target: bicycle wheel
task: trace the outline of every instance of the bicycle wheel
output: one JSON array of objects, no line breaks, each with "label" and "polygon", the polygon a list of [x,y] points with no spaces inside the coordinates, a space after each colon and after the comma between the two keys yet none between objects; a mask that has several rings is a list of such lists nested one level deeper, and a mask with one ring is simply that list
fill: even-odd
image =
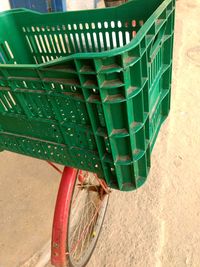
[{"label": "bicycle wheel", "polygon": [[90,173],[85,171],[78,171],[77,177],[72,198],[69,216],[68,229],[67,246],[69,267],[81,267],[86,265],[91,256],[97,242],[103,222],[105,216],[109,195],[105,190],[107,190],[106,186],[94,173]]},{"label": "bicycle wheel", "polygon": [[83,171],[78,171],[69,167],[65,167],[62,177],[58,193],[54,217],[52,237],[52,253],[51,260],[53,265],[61,267],[65,266],[74,267],[82,267],[86,265],[91,256],[97,242],[105,215],[109,196],[109,190],[105,182],[97,177],[96,174]]}]

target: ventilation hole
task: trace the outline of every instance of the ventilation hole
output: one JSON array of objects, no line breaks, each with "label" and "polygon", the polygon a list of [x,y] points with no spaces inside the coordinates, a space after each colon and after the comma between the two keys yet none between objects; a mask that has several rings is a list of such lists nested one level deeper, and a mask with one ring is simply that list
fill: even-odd
[{"label": "ventilation hole", "polygon": [[130,41],[130,36],[129,32],[125,32],[126,39],[126,43],[127,45]]},{"label": "ventilation hole", "polygon": [[107,28],[108,28],[108,22],[106,22],[108,21],[104,22],[104,27]]},{"label": "ventilation hole", "polygon": [[82,45],[84,49],[85,52],[87,52],[86,44],[85,37],[84,33],[81,33],[81,37]]},{"label": "ventilation hole", "polygon": [[118,35],[119,37],[119,41],[120,47],[123,46],[123,36],[122,31],[119,31]]},{"label": "ventilation hole", "polygon": [[3,96],[7,103],[9,107],[9,108],[13,108],[12,107],[8,99],[4,94]]},{"label": "ventilation hole", "polygon": [[78,33],[75,34],[76,40],[76,41],[79,51],[77,52],[81,52],[81,49],[79,37]]},{"label": "ventilation hole", "polygon": [[107,46],[107,49],[110,49],[110,37],[108,32],[105,33],[105,34]]},{"label": "ventilation hole", "polygon": [[122,25],[121,21],[118,21],[117,24],[120,29],[122,26]]},{"label": "ventilation hole", "polygon": [[141,27],[144,23],[144,21],[142,20],[141,21],[140,19],[139,24]]},{"label": "ventilation hole", "polygon": [[30,41],[27,35],[25,36],[28,43],[29,47],[31,51],[31,53],[33,53],[33,49]]},{"label": "ventilation hole", "polygon": [[90,33],[87,33],[87,40],[89,47],[89,51],[93,50],[92,49],[92,45]]},{"label": "ventilation hole", "polygon": [[5,65],[6,62],[1,52],[0,53],[0,58],[3,64],[4,63]]},{"label": "ventilation hole", "polygon": [[3,51],[5,56],[6,56],[6,61],[9,61],[10,59],[9,53],[8,52],[6,48],[3,44],[0,45],[2,50]]},{"label": "ventilation hole", "polygon": [[125,26],[126,28],[130,25],[129,24],[128,22],[125,22]]},{"label": "ventilation hole", "polygon": [[23,81],[24,87],[27,88],[28,87],[25,81]]},{"label": "ventilation hole", "polygon": [[52,35],[49,35],[50,40],[54,51],[54,53],[56,53],[56,49],[55,48],[53,39]]},{"label": "ventilation hole", "polygon": [[111,28],[114,28],[115,26],[115,22],[113,21],[111,21]]},{"label": "ventilation hole", "polygon": [[42,50],[37,36],[35,35],[34,35],[36,43],[40,53],[42,53]]},{"label": "ventilation hole", "polygon": [[136,20],[132,20],[132,27],[136,27]]},{"label": "ventilation hole", "polygon": [[93,38],[95,46],[95,49],[98,53],[99,50],[97,38],[97,36],[95,32],[93,34]]},{"label": "ventilation hole", "polygon": [[104,45],[103,35],[101,31],[99,34],[99,37],[102,50],[104,50],[105,46]]},{"label": "ventilation hole", "polygon": [[13,59],[14,57],[9,45],[7,41],[5,41],[5,44],[11,58]]},{"label": "ventilation hole", "polygon": [[98,90],[94,88],[91,90],[96,94],[98,94]]},{"label": "ventilation hole", "polygon": [[67,44],[68,53],[71,53],[71,51],[68,38],[67,34],[63,35],[65,36],[66,46]]},{"label": "ventilation hole", "polygon": [[46,61],[43,55],[42,58],[43,63],[47,62]]},{"label": "ventilation hole", "polygon": [[136,31],[132,31],[132,37],[136,36]]},{"label": "ventilation hole", "polygon": [[0,97],[0,102],[5,110],[5,111],[9,111],[8,110],[4,103],[2,99]]},{"label": "ventilation hole", "polygon": [[56,34],[54,34],[54,38],[57,48],[58,52],[61,53],[61,51],[59,43],[58,38]]},{"label": "ventilation hole", "polygon": [[40,41],[42,45],[43,49],[44,52],[47,53],[45,45],[43,41],[42,35],[39,35]]},{"label": "ventilation hole", "polygon": [[51,50],[51,49],[47,36],[48,35],[44,35],[45,42],[49,53],[53,52]]},{"label": "ventilation hole", "polygon": [[74,51],[76,51],[74,43],[74,38],[72,33],[71,32],[70,37]]},{"label": "ventilation hole", "polygon": [[38,62],[36,56],[33,56],[36,64],[38,64]]},{"label": "ventilation hole", "polygon": [[116,33],[114,32],[112,32],[112,36],[113,46],[114,48],[117,47],[116,37]]},{"label": "ventilation hole", "polygon": [[62,50],[65,54],[66,52],[66,51],[63,39],[62,34],[59,34],[60,42],[61,42]]},{"label": "ventilation hole", "polygon": [[97,22],[99,23],[97,24],[99,29],[103,28],[102,27],[102,26],[101,22]]}]

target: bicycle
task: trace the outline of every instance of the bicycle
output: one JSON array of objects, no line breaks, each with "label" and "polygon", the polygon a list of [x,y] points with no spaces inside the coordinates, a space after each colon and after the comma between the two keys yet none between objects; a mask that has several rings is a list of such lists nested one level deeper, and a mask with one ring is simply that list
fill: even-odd
[{"label": "bicycle", "polygon": [[[77,267],[86,266],[96,244],[105,215],[111,188],[124,191],[136,190],[145,182],[150,168],[150,156],[162,123],[168,115],[170,108],[170,100],[173,46],[175,0],[143,0],[139,1],[131,1],[120,6],[111,8],[61,13],[42,14],[24,9],[11,10],[0,14],[0,151],[6,150],[45,160],[62,174],[55,210],[52,234],[52,263],[58,267],[67,265]],[[62,172],[52,162],[66,166]]]}]

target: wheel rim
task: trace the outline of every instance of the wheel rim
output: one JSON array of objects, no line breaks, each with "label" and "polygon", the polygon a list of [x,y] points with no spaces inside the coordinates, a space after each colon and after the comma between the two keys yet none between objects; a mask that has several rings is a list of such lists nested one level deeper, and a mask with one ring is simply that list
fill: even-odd
[{"label": "wheel rim", "polygon": [[106,194],[101,182],[95,174],[84,171],[79,171],[77,176],[71,203],[69,221],[68,228],[67,249],[68,249],[67,253],[72,266],[83,266],[86,264],[90,257],[97,241],[104,218],[106,210],[109,194]]}]

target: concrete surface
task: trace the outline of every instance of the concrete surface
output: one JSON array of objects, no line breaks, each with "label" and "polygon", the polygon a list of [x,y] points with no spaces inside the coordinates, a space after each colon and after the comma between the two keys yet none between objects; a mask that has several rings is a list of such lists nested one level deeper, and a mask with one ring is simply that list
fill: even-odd
[{"label": "concrete surface", "polygon": [[[177,3],[173,82],[171,113],[161,130],[152,155],[152,168],[147,183],[141,188],[135,192],[125,193],[114,191],[112,192],[105,222],[97,247],[87,267],[196,267],[200,266],[200,157],[199,153],[200,141],[200,121],[199,117],[200,105],[200,29],[199,25],[200,1],[179,0]],[[58,175],[41,161],[9,153],[4,151],[0,156],[0,262],[0,267],[42,267],[47,263],[49,255],[49,243],[54,203],[59,181]],[[49,262],[46,266],[51,266]]]},{"label": "concrete surface", "polygon": [[9,0],[4,0],[0,2],[0,13],[2,11],[9,10],[10,9],[10,5]]},{"label": "concrete surface", "polygon": [[58,183],[60,178],[58,174],[48,166],[45,162],[23,156],[18,155],[7,152],[2,152],[0,155],[0,267],[11,267],[22,266],[22,263],[26,262],[36,251],[41,250],[43,246],[47,243],[50,238],[53,213],[55,202],[56,192],[58,187]]}]

